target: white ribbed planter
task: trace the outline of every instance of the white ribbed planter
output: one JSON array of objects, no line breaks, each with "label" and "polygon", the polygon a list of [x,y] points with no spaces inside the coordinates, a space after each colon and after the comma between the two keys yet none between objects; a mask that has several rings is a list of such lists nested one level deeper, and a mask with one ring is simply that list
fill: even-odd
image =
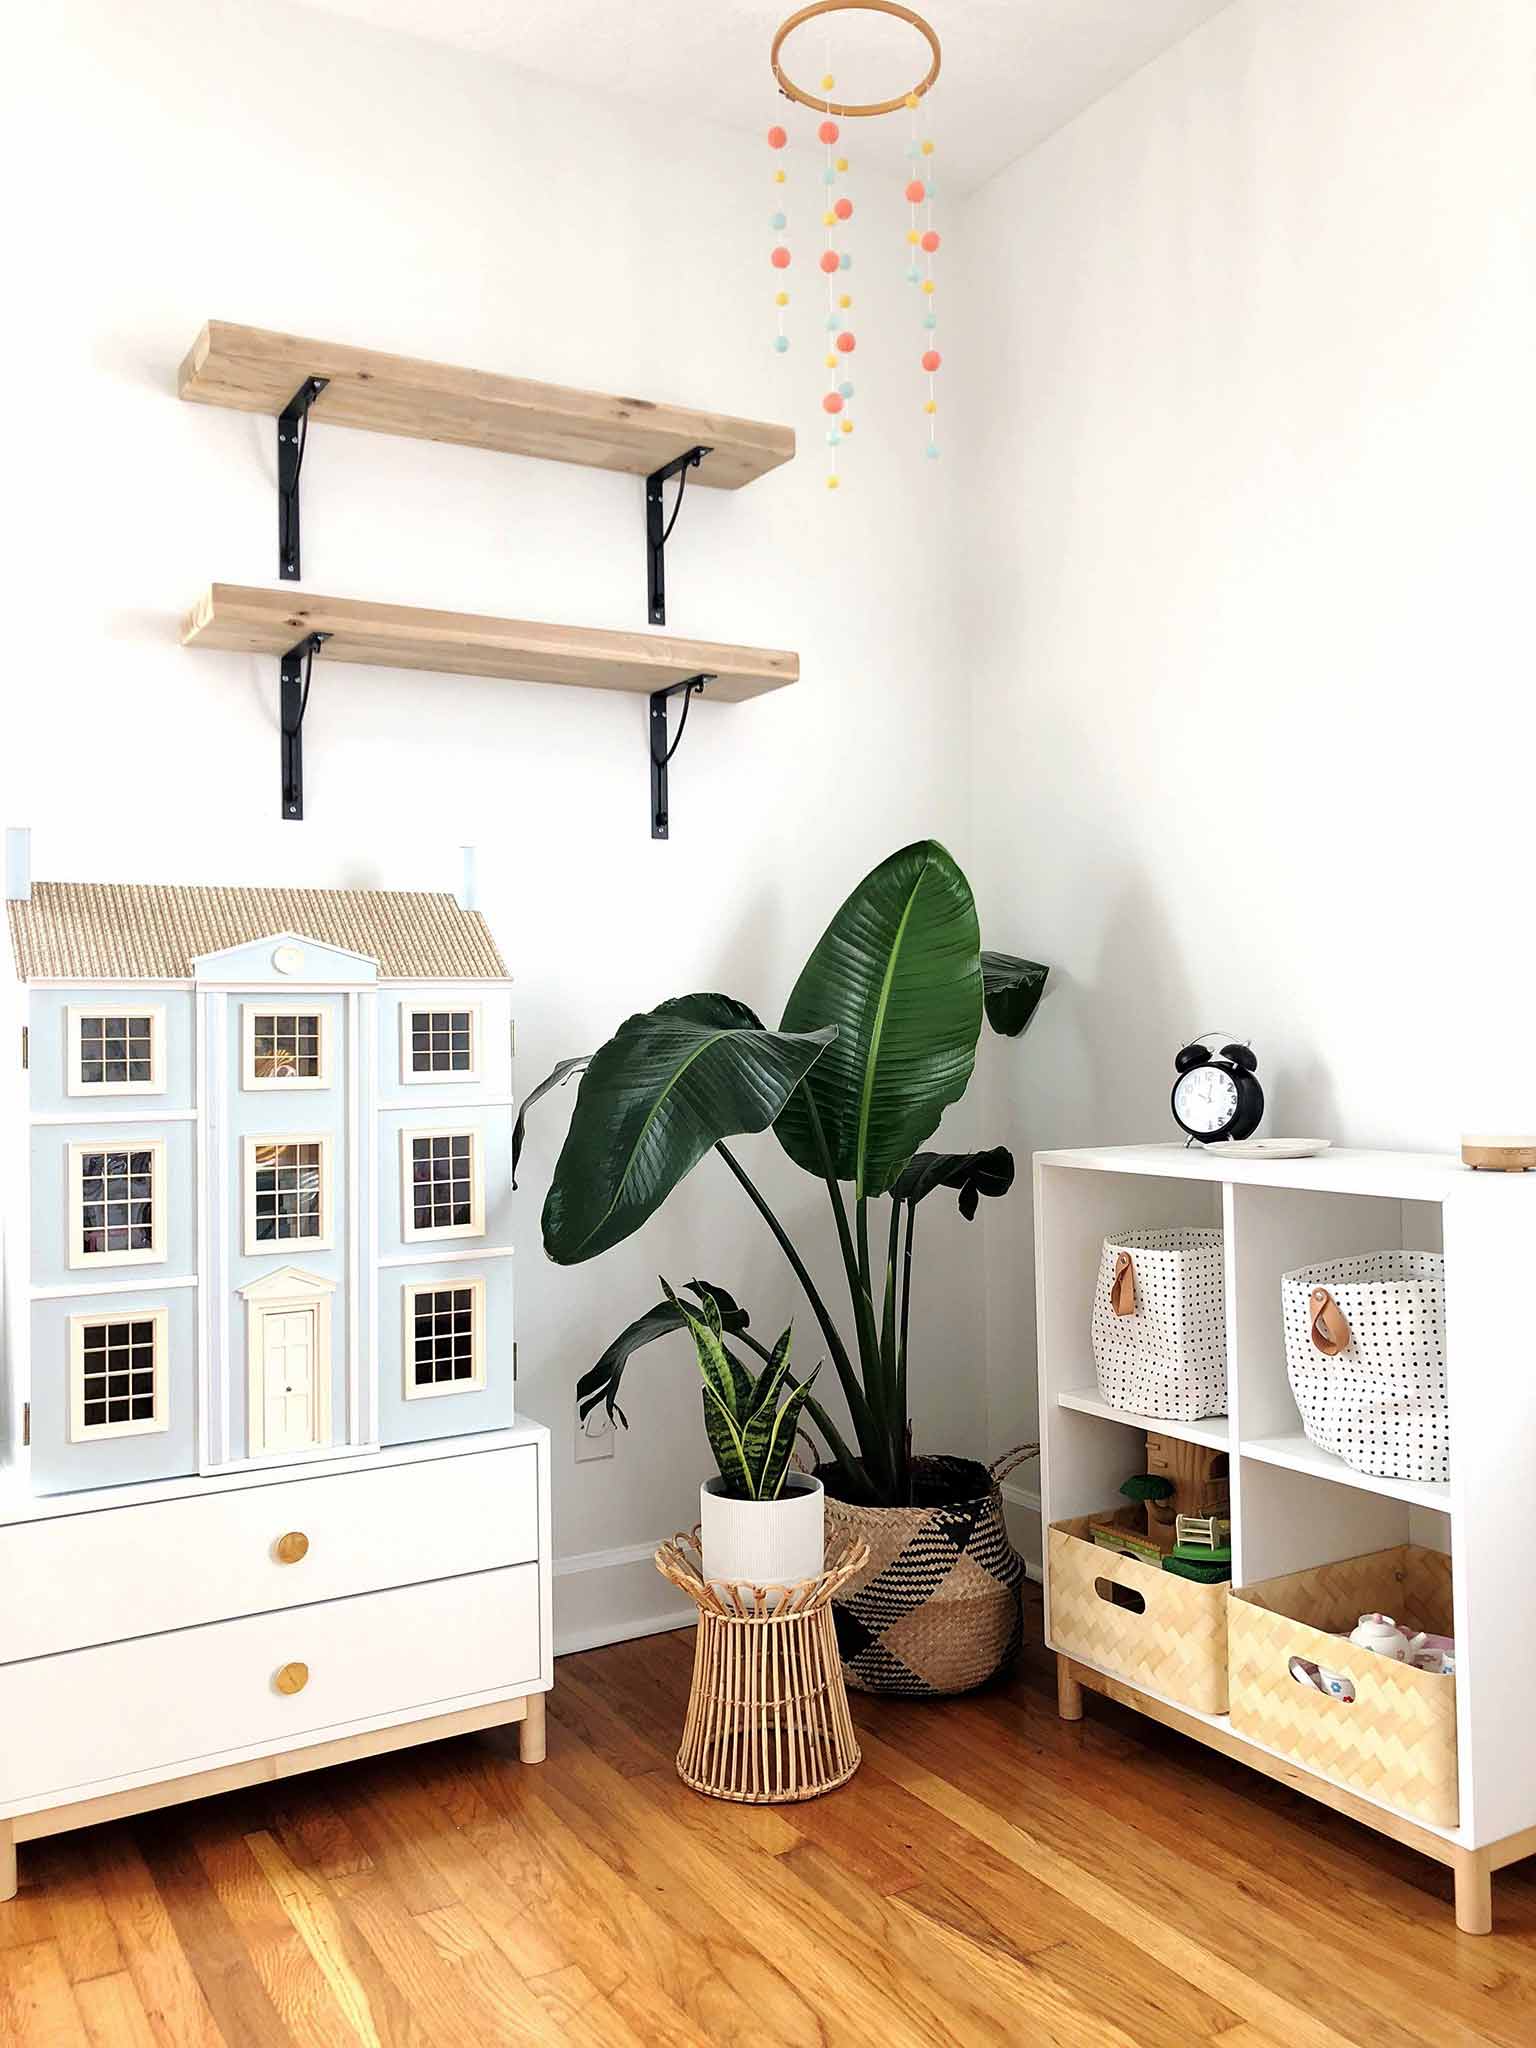
[{"label": "white ribbed planter", "polygon": [[717,1477],[702,1484],[700,1498],[701,1546],[705,1579],[718,1582],[745,1581],[760,1585],[788,1585],[820,1575],[824,1569],[824,1494],[820,1480],[791,1472],[779,1499],[765,1502],[730,1498]]}]

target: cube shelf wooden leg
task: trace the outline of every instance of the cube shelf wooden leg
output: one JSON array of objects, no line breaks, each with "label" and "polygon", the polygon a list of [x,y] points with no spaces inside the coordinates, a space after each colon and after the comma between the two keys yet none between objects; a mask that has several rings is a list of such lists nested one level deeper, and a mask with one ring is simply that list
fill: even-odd
[{"label": "cube shelf wooden leg", "polygon": [[14,1898],[18,1888],[16,1849],[13,1824],[8,1820],[0,1820],[0,1902]]},{"label": "cube shelf wooden leg", "polygon": [[543,1763],[546,1755],[546,1695],[542,1692],[527,1695],[525,1716],[519,1724],[519,1735],[518,1739],[520,1760],[526,1764]]},{"label": "cube shelf wooden leg", "polygon": [[1058,1708],[1059,1717],[1067,1721],[1078,1721],[1083,1717],[1082,1686],[1073,1674],[1070,1659],[1059,1652],[1057,1658]]},{"label": "cube shelf wooden leg", "polygon": [[1468,1934],[1485,1935],[1492,1932],[1492,1873],[1487,1852],[1480,1850],[1463,1850],[1458,1852],[1453,1867],[1455,1891],[1455,1916],[1458,1929]]}]

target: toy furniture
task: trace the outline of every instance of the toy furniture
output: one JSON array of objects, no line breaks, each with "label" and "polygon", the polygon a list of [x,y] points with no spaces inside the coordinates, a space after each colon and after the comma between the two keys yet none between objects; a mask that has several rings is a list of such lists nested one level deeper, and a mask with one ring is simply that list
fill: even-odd
[{"label": "toy furniture", "polygon": [[0,1898],[15,1891],[14,1843],[100,1819],[495,1722],[520,1722],[522,1755],[538,1760],[550,1669],[548,1437],[516,1414],[509,1212],[512,1077],[509,977],[482,918],[449,896],[398,892],[31,883],[16,834],[7,876],[16,1030],[7,1036],[6,1318],[0,1456]]},{"label": "toy furniture", "polygon": [[[1536,1638],[1520,1619],[1529,1613],[1528,1560],[1509,1532],[1520,1526],[1536,1461],[1536,1339],[1511,1307],[1512,1277],[1525,1272],[1536,1237],[1536,1180],[1466,1171],[1455,1157],[1341,1149],[1286,1163],[1227,1155],[1227,1148],[1152,1145],[1037,1154],[1035,1184],[1043,1512],[1055,1556],[1083,1551],[1054,1529],[1102,1514],[1141,1459],[1147,1430],[1228,1456],[1234,1593],[1402,1547],[1448,1560],[1455,1674],[1405,1672],[1452,1703],[1449,1719],[1423,1757],[1428,1777],[1452,1743],[1449,1819],[1415,1819],[1385,1773],[1372,1793],[1278,1755],[1264,1740],[1237,1732],[1229,1714],[1175,1704],[1153,1682],[1130,1683],[1112,1657],[1061,1654],[1054,1626],[1055,1592],[1047,1572],[1047,1638],[1058,1651],[1060,1712],[1080,1718],[1084,1688],[1098,1691],[1446,1864],[1455,1875],[1457,1925],[1471,1933],[1491,1927],[1491,1872],[1536,1851]],[[1306,1440],[1287,1379],[1279,1277],[1313,1263],[1386,1247],[1444,1252],[1452,1467],[1448,1483],[1380,1479],[1359,1472]],[[1114,1230],[1221,1226],[1224,1237],[1229,1414],[1172,1424],[1115,1411],[1097,1393],[1088,1326],[1104,1237]],[[1298,1700],[1319,1716],[1369,1713],[1365,1692],[1351,1703],[1294,1680]],[[1089,1550],[1122,1578],[1144,1575],[1150,1600],[1170,1596],[1140,1565]],[[1322,1639],[1313,1661],[1353,1674],[1348,1643]],[[1403,1668],[1375,1657],[1367,1674],[1380,1685]],[[1356,1602],[1402,1614],[1411,1606],[1399,1598]],[[1191,1599],[1219,1592],[1187,1585]]]}]

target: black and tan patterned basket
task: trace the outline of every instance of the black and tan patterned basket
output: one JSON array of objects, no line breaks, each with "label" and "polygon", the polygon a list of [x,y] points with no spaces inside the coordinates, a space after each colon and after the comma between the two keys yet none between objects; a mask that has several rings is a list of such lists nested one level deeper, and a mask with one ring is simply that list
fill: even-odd
[{"label": "black and tan patterned basket", "polygon": [[[1000,1486],[1009,1471],[1039,1450],[1034,1444],[1016,1448],[989,1468],[969,1459],[932,1457],[914,1461],[920,1490],[940,1504],[909,1507],[864,1507],[840,1501],[827,1491],[827,1555],[839,1554],[853,1541],[869,1545],[869,1562],[833,1596],[835,1623],[846,1683],[857,1691],[913,1697],[938,1697],[974,1690],[1005,1668],[1017,1653],[1022,1635],[1020,1587],[1024,1569],[1007,1536]],[[835,1468],[822,1467],[818,1476],[836,1482]]]}]

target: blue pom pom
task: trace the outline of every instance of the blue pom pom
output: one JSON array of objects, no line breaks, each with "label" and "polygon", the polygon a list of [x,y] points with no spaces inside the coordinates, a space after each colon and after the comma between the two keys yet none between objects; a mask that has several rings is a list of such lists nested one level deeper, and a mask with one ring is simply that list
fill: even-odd
[{"label": "blue pom pom", "polygon": [[906,157],[914,159],[920,157],[922,153],[920,142],[914,139],[908,142],[905,149]]},{"label": "blue pom pom", "polygon": [[789,349],[789,338],[782,333],[774,337],[772,345],[775,351],[782,354]]},{"label": "blue pom pom", "polygon": [[833,167],[829,166],[822,172],[822,180],[825,185],[830,186],[835,183],[837,174]]},{"label": "blue pom pom", "polygon": [[852,267],[852,258],[851,254],[847,252],[843,252],[840,257],[839,262],[839,268],[843,271],[849,271]]},{"label": "blue pom pom", "polygon": [[770,227],[776,231],[783,230],[787,224],[787,215],[781,211],[776,211],[770,217]]},{"label": "blue pom pom", "polygon": [[842,325],[840,315],[833,313],[827,316],[825,320],[825,327],[828,332],[836,332]]},{"label": "blue pom pom", "polygon": [[826,436],[827,445],[834,447],[838,446],[842,438],[840,430],[834,427],[828,430]]},{"label": "blue pom pom", "polygon": [[925,329],[933,330],[937,325],[937,313],[930,311],[925,315],[922,323]]},{"label": "blue pom pom", "polygon": [[938,458],[939,454],[939,450],[937,444],[933,442],[929,442],[925,449],[925,455],[927,459],[934,460]]},{"label": "blue pom pom", "polygon": [[846,400],[853,398],[855,388],[853,382],[845,380],[839,384],[837,388],[840,395]]},{"label": "blue pom pom", "polygon": [[915,284],[919,282],[922,275],[920,268],[914,264],[907,269],[906,276],[908,281]]}]

